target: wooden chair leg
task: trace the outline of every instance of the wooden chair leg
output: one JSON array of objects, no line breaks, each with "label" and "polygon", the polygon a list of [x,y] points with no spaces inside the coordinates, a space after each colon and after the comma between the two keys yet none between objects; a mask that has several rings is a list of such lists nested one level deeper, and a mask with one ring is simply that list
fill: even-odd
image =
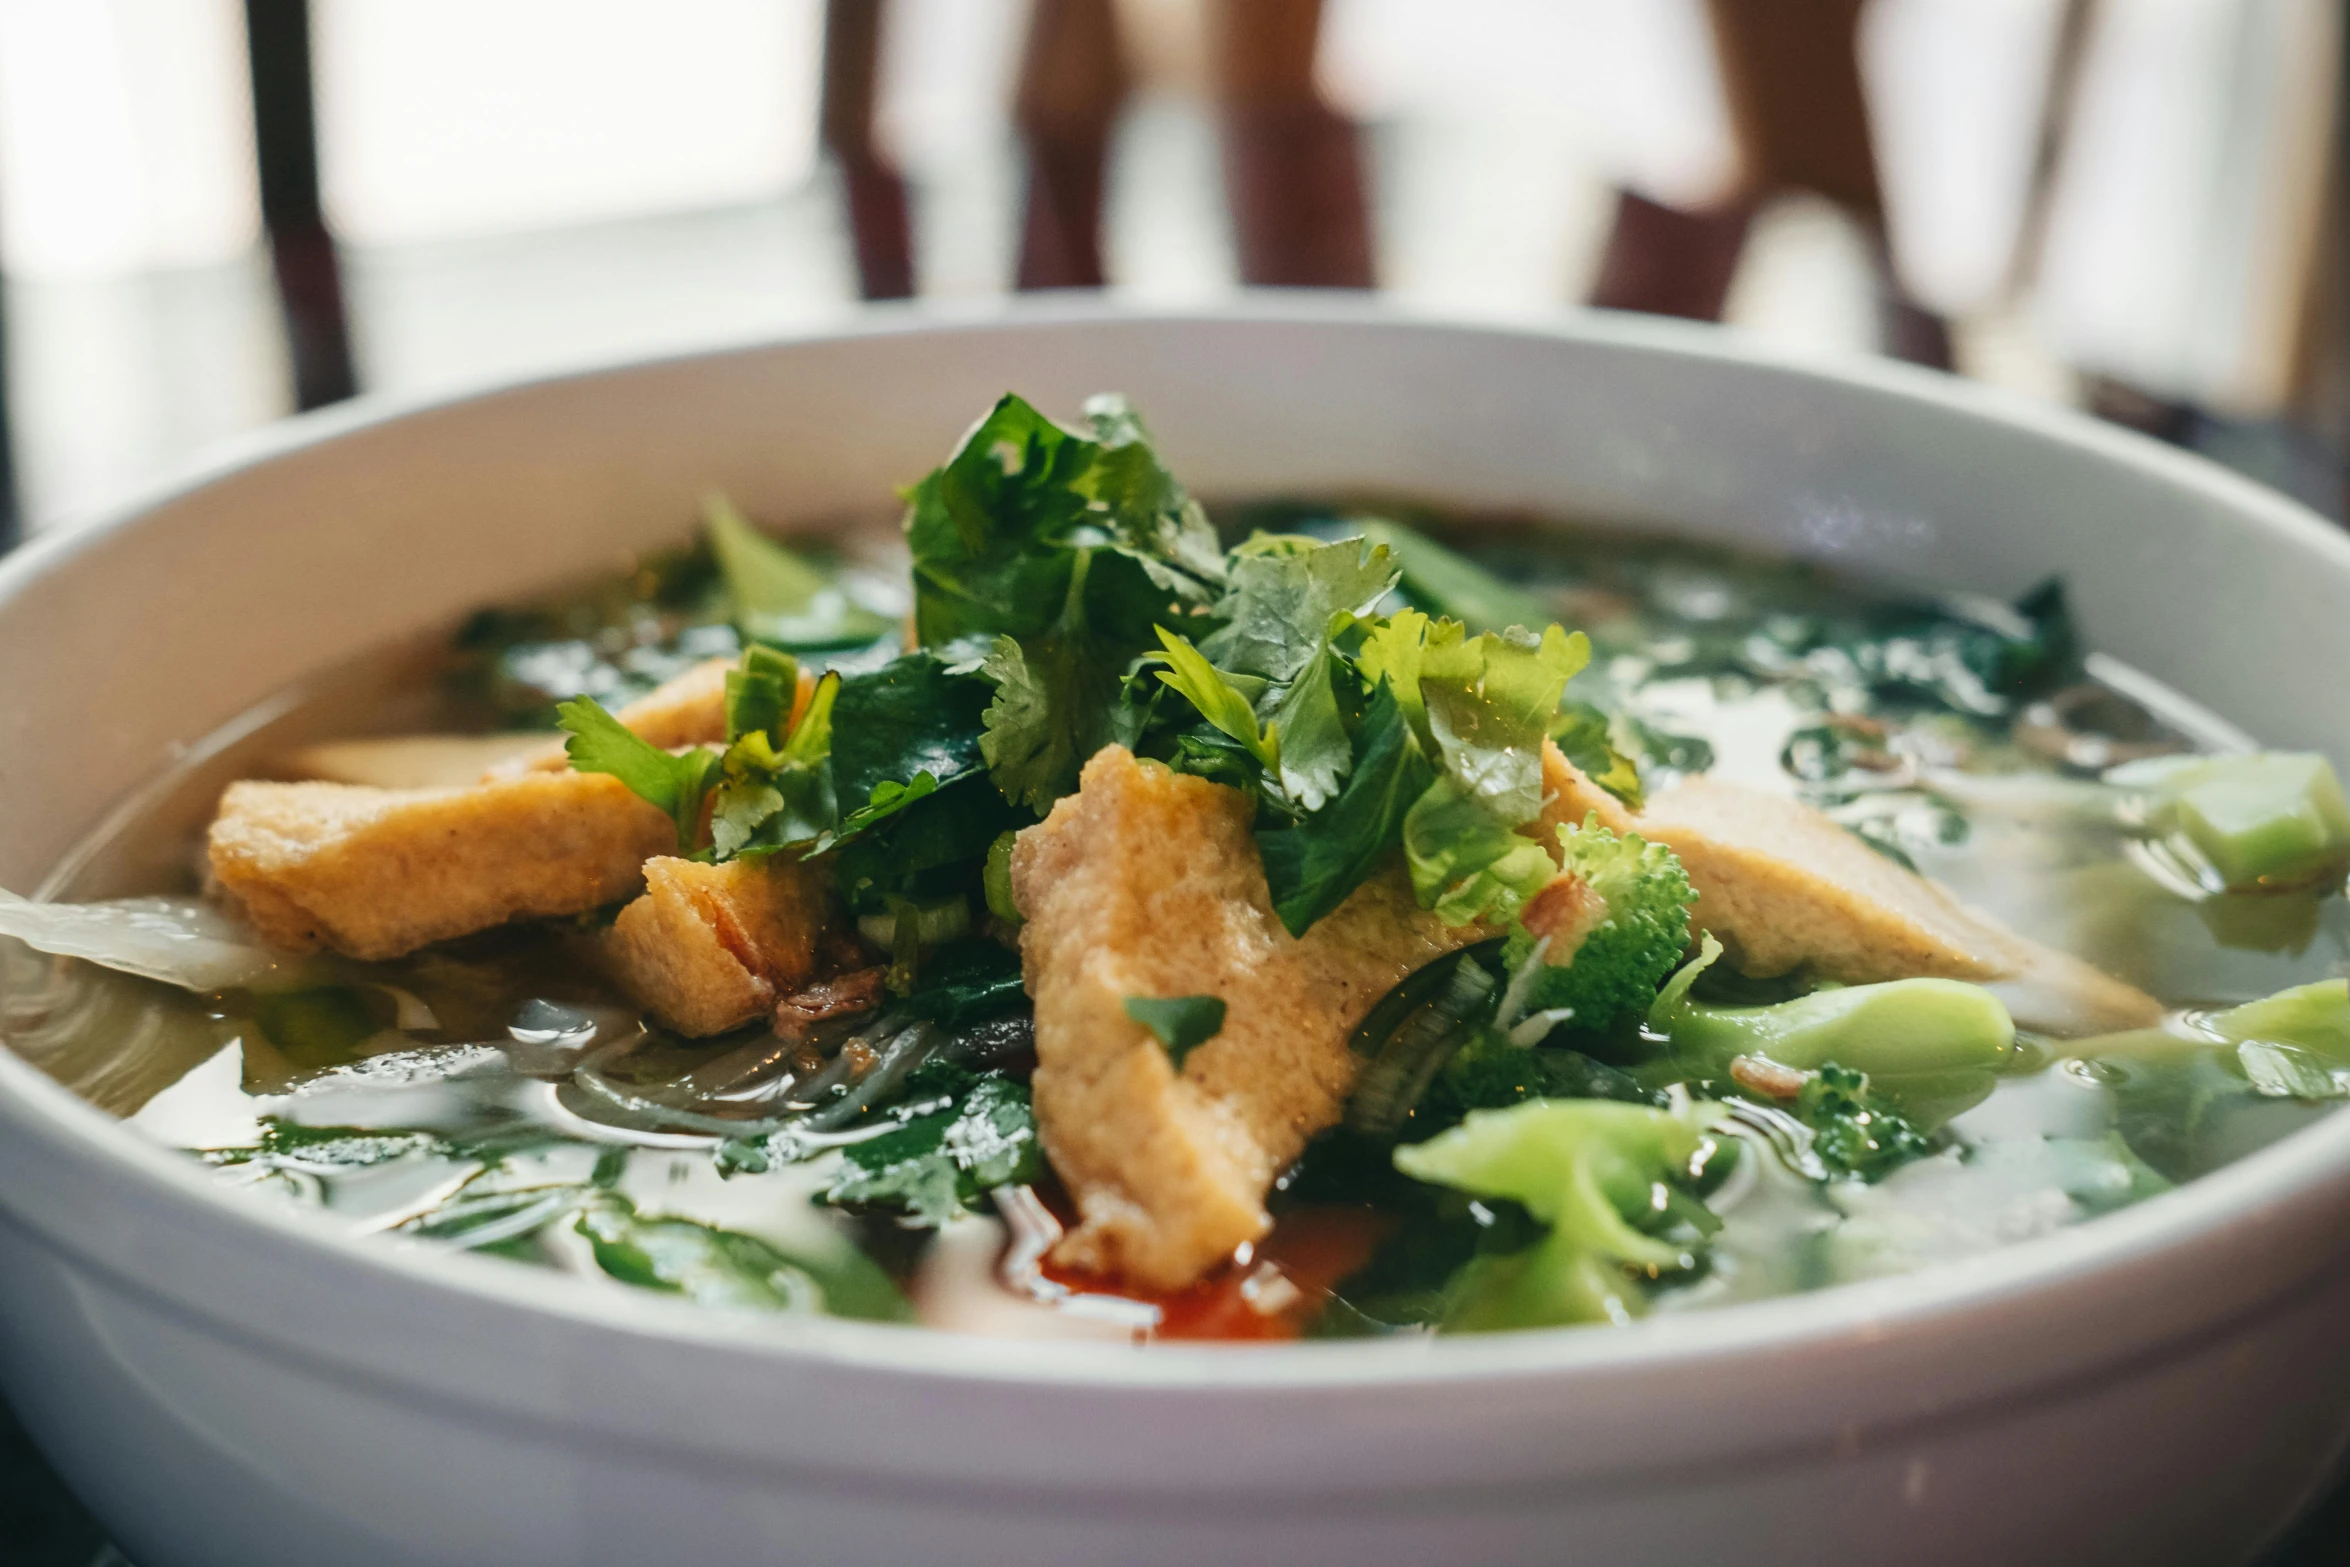
[{"label": "wooden chair leg", "polygon": [[1015,120],[1022,137],[1026,172],[1023,227],[1016,281],[1021,290],[1100,286],[1107,280],[1100,237],[1110,139],[1130,85],[1112,0],[1034,0],[1015,103]]},{"label": "wooden chair leg", "polygon": [[297,407],[307,410],[350,397],[357,385],[336,246],[324,220],[319,187],[308,0],[244,0],[260,199],[288,341]]},{"label": "wooden chair leg", "polygon": [[1618,194],[1617,207],[1589,301],[1595,306],[1706,321],[1719,320],[1749,232],[1753,210],[1741,200],[1700,212],[1666,206],[1626,189]]},{"label": "wooden chair leg", "polygon": [[863,299],[909,298],[915,291],[911,228],[905,182],[878,150],[874,133],[874,112],[877,101],[883,0],[826,0],[820,121],[822,143],[835,162],[842,185]]},{"label": "wooden chair leg", "polygon": [[1320,97],[1313,70],[1321,17],[1321,0],[1213,0],[1210,16],[1227,184],[1243,280],[1254,285],[1368,288],[1374,281],[1373,250],[1362,156],[1356,127]]}]

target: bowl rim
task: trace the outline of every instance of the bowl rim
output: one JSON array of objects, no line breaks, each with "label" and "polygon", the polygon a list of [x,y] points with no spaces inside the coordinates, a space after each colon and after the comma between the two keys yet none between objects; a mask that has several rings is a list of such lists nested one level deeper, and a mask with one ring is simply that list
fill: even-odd
[{"label": "bowl rim", "polygon": [[[11,1051],[0,1047],[0,1115],[86,1165],[102,1166],[199,1223],[327,1259],[357,1274],[646,1341],[777,1361],[815,1358],[863,1370],[986,1383],[1097,1388],[1336,1389],[1637,1371],[1927,1332],[2194,1246],[2221,1243],[2241,1221],[2350,1177],[2350,1115],[2329,1116],[2221,1169],[2131,1207],[1972,1257],[1813,1292],[1651,1316],[1601,1332],[1567,1327],[1494,1335],[1241,1344],[1163,1342],[1141,1351],[1120,1343],[985,1337],[927,1327],[818,1317],[756,1318],[409,1241],[352,1233],[318,1216],[255,1200],[212,1181],[197,1165],[92,1106]],[[42,529],[0,562],[0,603],[38,590],[43,579],[173,502],[264,463],[419,414],[444,413],[565,384],[826,343],[916,335],[1023,331],[1104,324],[1354,326],[1596,344],[1703,364],[1751,367],[1895,399],[2062,445],[2205,498],[2241,525],[2264,529],[2350,568],[2350,537],[2299,502],[2193,455],[2069,410],[1891,360],[1800,355],[1713,326],[1611,312],[1571,311],[1530,321],[1425,309],[1367,294],[1250,290],[1210,305],[1161,307],[1090,294],[1029,296],[984,309],[919,302],[868,308],[849,321],[723,346],[641,357],[410,395],[371,395],[248,432],[92,517]],[[276,1340],[251,1324],[226,1324],[171,1280],[129,1275],[77,1237],[0,1197],[0,1206],[52,1244],[147,1297],[200,1311],[219,1329]],[[2292,1277],[2302,1281],[2340,1263],[2306,1247]]]}]

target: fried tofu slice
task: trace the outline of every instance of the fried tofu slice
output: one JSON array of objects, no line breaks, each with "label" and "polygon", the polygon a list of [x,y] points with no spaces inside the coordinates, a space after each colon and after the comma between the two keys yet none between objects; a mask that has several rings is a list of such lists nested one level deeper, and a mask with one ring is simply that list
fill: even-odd
[{"label": "fried tofu slice", "polygon": [[[1410,972],[1483,932],[1451,929],[1418,908],[1400,869],[1373,878],[1302,938],[1291,938],[1274,914],[1250,825],[1251,801],[1239,791],[1148,763],[1110,746],[1085,765],[1079,790],[1018,839],[1011,862],[1027,986],[1035,1003],[1035,1103],[1042,1143],[1082,1216],[1055,1253],[1062,1264],[1159,1288],[1181,1287],[1211,1270],[1270,1227],[1263,1201],[1274,1179],[1340,1112],[1358,1071],[1348,1036],[1376,1001]],[[1215,995],[1227,1004],[1222,1030],[1175,1065],[1155,1037],[1125,1013],[1126,999]]]},{"label": "fried tofu slice", "polygon": [[362,960],[386,959],[516,918],[575,914],[618,900],[638,889],[645,860],[676,846],[671,820],[611,777],[564,772],[530,775],[454,788],[391,789],[323,782],[237,782],[226,791],[207,840],[213,882],[238,902],[265,941],[296,952],[328,948]]},{"label": "fried tofu slice", "polygon": [[777,855],[714,865],[666,856],[650,859],[643,867],[646,892],[623,909],[604,941],[605,955],[617,981],[662,1024],[691,1038],[720,1033],[764,1016],[814,974],[828,910],[829,872],[823,865]]},{"label": "fried tofu slice", "polygon": [[1742,972],[1763,977],[1803,968],[1822,978],[1854,984],[1921,975],[1975,981],[2001,977],[2010,967],[2009,938],[1932,883],[1874,851],[1830,818],[1793,800],[1700,777],[1686,780],[1648,803],[1637,830],[1674,849],[1698,893],[1696,921],[1723,943],[1727,959]]},{"label": "fried tofu slice", "polygon": [[508,764],[536,761],[547,750],[548,740],[535,732],[482,735],[416,734],[328,741],[306,746],[272,760],[268,770],[275,777],[391,788],[460,787],[510,769]]},{"label": "fried tofu slice", "polygon": [[2154,999],[2066,954],[2029,940],[1951,897],[1944,889],[1874,851],[1826,816],[1791,799],[1699,777],[1686,780],[1649,803],[1634,828],[1675,850],[1698,894],[1693,921],[1721,941],[1731,965],[1751,976],[1779,975],[1801,968],[1819,978],[1859,984],[1918,976],[2012,984],[2009,996],[2020,1020],[2068,1033],[2146,1025],[2162,1015]]}]

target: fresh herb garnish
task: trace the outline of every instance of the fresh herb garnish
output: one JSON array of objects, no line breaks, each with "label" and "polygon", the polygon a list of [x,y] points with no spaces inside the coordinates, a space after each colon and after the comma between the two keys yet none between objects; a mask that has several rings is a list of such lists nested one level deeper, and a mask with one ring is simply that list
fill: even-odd
[{"label": "fresh herb garnish", "polygon": [[701,808],[719,758],[710,749],[697,747],[675,756],[637,737],[592,698],[583,696],[557,705],[557,724],[567,735],[565,750],[574,771],[610,775],[670,817],[677,826],[680,853],[691,851],[699,829]]},{"label": "fresh herb garnish", "polygon": [[1192,1051],[1221,1032],[1228,1012],[1225,1001],[1209,994],[1168,998],[1127,997],[1123,1005],[1127,1016],[1155,1036],[1178,1071]]},{"label": "fresh herb garnish", "polygon": [[892,620],[851,598],[834,574],[818,568],[758,531],[723,497],[713,497],[705,503],[705,521],[710,544],[724,582],[735,625],[744,638],[792,649],[822,649],[867,644],[895,629]]}]

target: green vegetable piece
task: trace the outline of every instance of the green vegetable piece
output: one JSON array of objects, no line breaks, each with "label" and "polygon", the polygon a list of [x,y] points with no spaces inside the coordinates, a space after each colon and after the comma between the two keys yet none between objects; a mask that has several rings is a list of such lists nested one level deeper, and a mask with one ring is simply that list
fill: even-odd
[{"label": "green vegetable piece", "polygon": [[1524,1008],[1531,1013],[1566,1008],[1577,1028],[1604,1031],[1643,1014],[1655,1003],[1661,985],[1680,963],[1688,944],[1690,909],[1696,895],[1677,856],[1667,846],[1602,828],[1593,814],[1580,826],[1562,825],[1558,832],[1565,872],[1601,901],[1603,913],[1572,951],[1562,951],[1521,924],[1513,926],[1502,958],[1513,976],[1525,971]]},{"label": "green vegetable piece", "polygon": [[574,771],[609,775],[670,816],[677,825],[680,853],[691,852],[699,827],[703,802],[718,769],[718,754],[704,747],[674,756],[637,737],[592,698],[580,697],[557,705],[557,725],[567,734],[566,753]]},{"label": "green vegetable piece", "polygon": [[725,687],[725,715],[729,745],[753,733],[764,734],[777,745],[784,740],[786,723],[797,695],[798,661],[789,655],[760,644],[745,649],[739,668],[727,672]]},{"label": "green vegetable piece", "polygon": [[2336,978],[2290,988],[2263,999],[2234,1007],[2203,1020],[2206,1027],[2224,1041],[2239,1045],[2257,1042],[2288,1046],[2320,1056],[2338,1065],[2350,1065],[2350,979]]},{"label": "green vegetable piece", "polygon": [[705,527],[727,589],[734,622],[745,637],[793,648],[814,649],[848,646],[874,641],[896,629],[890,619],[858,604],[843,591],[832,576],[759,532],[724,497],[712,496],[705,504]]},{"label": "green vegetable piece", "polygon": [[1322,645],[1333,618],[1369,615],[1397,581],[1397,567],[1387,548],[1355,539],[1322,544],[1260,537],[1238,554],[1230,570],[1231,587],[1215,608],[1225,622],[1199,649],[1215,667],[1280,683],[1294,679]]},{"label": "green vegetable piece", "polygon": [[2286,888],[2325,884],[2337,889],[2350,865],[2350,807],[2331,762],[2312,753],[2261,752],[2243,755],[2160,759],[2113,769],[2107,781],[2151,790],[2157,799],[2156,826],[2183,838],[2210,867],[2223,887],[2233,890]]},{"label": "green vegetable piece", "polygon": [[2235,1059],[2255,1089],[2266,1096],[2318,1101],[2339,1098],[2350,1092],[2334,1073],[2350,1064],[2350,980],[2336,978],[2297,987],[2199,1019],[2201,1029],[2234,1047]]},{"label": "green vegetable piece", "polygon": [[425,1155],[452,1157],[458,1152],[438,1133],[410,1128],[370,1128],[344,1125],[310,1126],[269,1115],[261,1119],[261,1137],[255,1145],[200,1150],[202,1162],[215,1166],[252,1164],[283,1165],[338,1171],[367,1168],[412,1156]]},{"label": "green vegetable piece", "polygon": [[1801,1071],[1814,1071],[1831,1060],[1867,1074],[1872,1084],[1921,1125],[1981,1098],[2015,1052],[2014,1024],[1997,996],[1979,986],[1933,977],[1821,990],[1774,1005],[1720,1008],[1691,1000],[1687,992],[1699,973],[1720,956],[1720,944],[1707,933],[1699,956],[1668,981],[1649,1014],[1649,1027],[1669,1038],[1673,1059],[1692,1077],[1723,1077],[1736,1055],[1752,1055]]},{"label": "green vegetable piece", "polygon": [[932,1019],[948,1029],[955,1029],[1000,1016],[1021,1006],[1026,999],[1019,953],[988,938],[945,943],[922,964],[920,987],[897,1004],[907,1015]]},{"label": "green vegetable piece", "polygon": [[983,894],[988,911],[998,919],[1013,925],[1021,924],[1023,918],[1013,895],[1011,876],[1011,858],[1018,834],[1008,830],[999,835],[989,846],[983,874]]},{"label": "green vegetable piece", "polygon": [[2350,1091],[2321,1058],[2298,1047],[2254,1039],[2237,1045],[2236,1058],[2255,1090],[2267,1097],[2320,1101],[2344,1097]]},{"label": "green vegetable piece", "polygon": [[681,1218],[641,1216],[628,1200],[608,1194],[580,1214],[575,1224],[605,1273],[626,1283],[681,1295],[698,1304],[745,1311],[802,1314],[819,1312],[880,1320],[908,1320],[912,1315],[903,1298],[872,1263],[852,1252],[822,1261],[788,1256],[767,1240]]},{"label": "green vegetable piece", "polygon": [[1033,1183],[1044,1169],[1027,1088],[995,1072],[975,1077],[963,1069],[924,1067],[908,1080],[908,1095],[915,1100],[944,1089],[952,1093],[949,1107],[916,1116],[881,1136],[846,1146],[841,1173],[823,1195],[823,1201],[836,1206],[893,1211],[918,1228],[939,1228],[997,1186]]},{"label": "green vegetable piece", "polygon": [[1455,1123],[1468,1111],[1505,1108],[1533,1099],[1602,1099],[1652,1106],[1665,1104],[1664,1094],[1643,1087],[1631,1076],[1574,1050],[1518,1046],[1497,1029],[1478,1029],[1443,1065],[1409,1119],[1409,1135],[1417,1139]]},{"label": "green vegetable piece", "polygon": [[1550,736],[1565,757],[1594,782],[1637,812],[1644,805],[1644,787],[1637,762],[1615,745],[1613,722],[1595,706],[1582,702],[1564,703],[1550,726]]},{"label": "green vegetable piece", "polygon": [[[1631,1274],[1686,1270],[1697,1261],[1690,1246],[1637,1227],[1659,1218],[1657,1196],[1689,1178],[1717,1110],[1709,1105],[1674,1111],[1601,1100],[1534,1100],[1503,1110],[1471,1112],[1457,1126],[1428,1141],[1395,1149],[1393,1164],[1407,1176],[1485,1197],[1515,1200],[1550,1231],[1525,1253],[1472,1260],[1454,1280],[1447,1328],[1474,1331],[1629,1319],[1645,1311],[1646,1299]],[[1678,1213],[1703,1230],[1708,1224],[1687,1211],[1702,1206],[1685,1200]]]},{"label": "green vegetable piece", "polygon": [[1168,667],[1158,672],[1158,679],[1184,697],[1211,726],[1238,742],[1268,770],[1279,768],[1278,740],[1272,728],[1260,725],[1252,702],[1187,638],[1159,627],[1158,636]]},{"label": "green vegetable piece", "polygon": [[265,1037],[295,1068],[318,1069],[347,1064],[360,1058],[362,1046],[383,1029],[361,992],[354,987],[338,985],[255,994],[253,1001],[254,1022]]},{"label": "green vegetable piece", "polygon": [[982,715],[990,697],[987,683],[968,674],[958,674],[930,653],[903,656],[881,667],[844,676],[831,712],[831,754],[837,792],[842,801],[872,801],[876,788],[885,783],[902,786],[926,772],[942,787],[985,766],[981,751]]},{"label": "green vegetable piece", "polygon": [[1064,428],[1018,397],[1007,395],[974,426],[947,461],[909,490],[905,528],[913,560],[918,638],[925,647],[941,647],[961,637],[1007,635],[1026,642],[1063,618],[1079,556],[1095,552],[1094,581],[1079,586],[1088,630],[1139,652],[1150,627],[1175,607],[1204,608],[1223,582],[1224,562],[1206,515],[1161,466],[1139,421],[1121,399],[1103,396],[1087,403],[1088,435]]},{"label": "green vegetable piece", "polygon": [[1259,826],[1255,835],[1262,856],[1275,912],[1291,935],[1300,935],[1341,903],[1393,850],[1410,809],[1434,781],[1434,767],[1419,750],[1390,682],[1380,682],[1354,735],[1354,762],[1344,787],[1328,806],[1293,826]]},{"label": "green vegetable piece", "polygon": [[[1275,765],[1281,789],[1296,806],[1309,812],[1322,808],[1336,795],[1353,763],[1352,745],[1337,702],[1332,673],[1336,659],[1326,638],[1277,699],[1265,734],[1277,737]],[[1351,623],[1350,617],[1333,617],[1333,630]]]},{"label": "green vegetable piece", "polygon": [[1795,1115],[1813,1131],[1812,1151],[1831,1176],[1874,1182],[1902,1165],[1933,1152],[1932,1140],[1872,1091],[1867,1074],[1827,1061],[1806,1082],[1796,1098]]},{"label": "green vegetable piece", "polygon": [[1130,1019],[1150,1031],[1160,1041],[1173,1065],[1180,1070],[1191,1051],[1220,1033],[1228,1014],[1225,1001],[1209,994],[1168,998],[1127,997],[1123,1006]]},{"label": "green vegetable piece", "polygon": [[1416,898],[1448,924],[1458,926],[1480,921],[1504,923],[1556,876],[1556,868],[1547,853],[1454,776],[1437,779],[1409,808],[1402,827],[1403,846]]},{"label": "green vegetable piece", "polygon": [[1453,646],[1432,642],[1423,654],[1421,691],[1431,731],[1449,774],[1469,792],[1490,805],[1501,820],[1513,826],[1532,820],[1541,810],[1541,745],[1569,680],[1590,661],[1589,639],[1551,624],[1537,636],[1529,632],[1489,633]]},{"label": "green vegetable piece", "polygon": [[797,662],[762,646],[745,652],[743,669],[729,673],[730,731],[739,696],[745,719],[759,719],[781,701],[770,727],[749,727],[736,734],[718,763],[721,776],[711,800],[712,853],[718,860],[806,843],[812,854],[838,837],[837,804],[826,763],[831,745],[831,715],[840,686],[838,672],[827,672],[815,687],[808,704],[778,751],[772,737],[788,716],[790,697],[759,689],[776,685],[783,674],[776,660],[791,666],[788,682],[779,688],[796,694]]},{"label": "green vegetable piece", "polygon": [[1474,631],[1497,631],[1513,626],[1531,629],[1547,625],[1555,616],[1541,600],[1511,585],[1459,553],[1415,531],[1387,520],[1365,519],[1357,523],[1364,537],[1391,549],[1401,567],[1401,586],[1414,603],[1427,612],[1455,617]]}]

